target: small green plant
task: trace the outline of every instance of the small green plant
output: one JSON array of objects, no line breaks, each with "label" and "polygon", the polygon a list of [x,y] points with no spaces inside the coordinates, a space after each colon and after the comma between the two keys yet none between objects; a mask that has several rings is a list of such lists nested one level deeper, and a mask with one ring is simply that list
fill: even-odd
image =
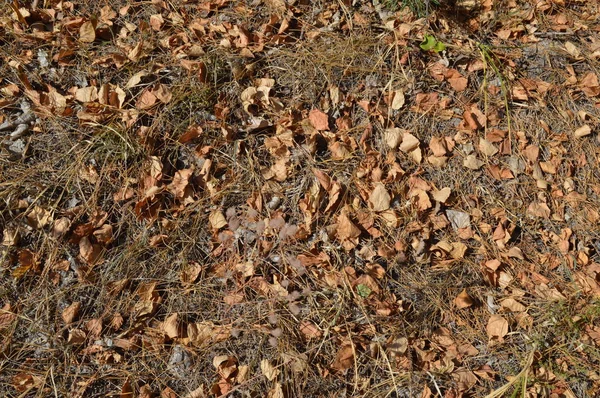
[{"label": "small green plant", "polygon": [[372,290],[367,286],[363,284],[358,284],[357,287],[357,291],[358,295],[364,298],[366,298],[371,294]]},{"label": "small green plant", "polygon": [[420,48],[425,51],[430,51],[441,52],[445,50],[447,46],[443,43],[439,41],[432,35],[426,35],[423,40],[420,44]]},{"label": "small green plant", "polygon": [[395,11],[399,9],[403,9],[407,7],[412,11],[414,15],[420,18],[428,16],[431,11],[431,5],[438,6],[440,5],[439,0],[383,0],[383,5],[392,11]]}]

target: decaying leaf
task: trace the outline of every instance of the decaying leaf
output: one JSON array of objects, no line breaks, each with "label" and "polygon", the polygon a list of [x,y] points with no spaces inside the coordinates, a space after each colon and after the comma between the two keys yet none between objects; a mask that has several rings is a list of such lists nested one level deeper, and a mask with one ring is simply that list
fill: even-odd
[{"label": "decaying leaf", "polygon": [[391,197],[382,183],[376,183],[374,188],[369,197],[369,201],[374,211],[384,211],[390,208]]},{"label": "decaying leaf", "polygon": [[272,365],[270,361],[268,359],[264,359],[260,362],[260,366],[262,374],[270,381],[272,381],[277,378],[280,372],[278,368]]},{"label": "decaying leaf", "polygon": [[509,326],[508,321],[500,315],[492,315],[488,321],[487,328],[486,328],[489,339],[497,338],[501,341],[508,334]]},{"label": "decaying leaf", "polygon": [[342,372],[354,366],[354,347],[350,344],[344,344],[338,351],[335,358],[333,363],[331,366],[335,371]]},{"label": "decaying leaf", "polygon": [[461,309],[467,308],[473,305],[474,301],[473,300],[467,292],[466,289],[462,289],[464,290],[455,298],[454,302],[457,307]]}]

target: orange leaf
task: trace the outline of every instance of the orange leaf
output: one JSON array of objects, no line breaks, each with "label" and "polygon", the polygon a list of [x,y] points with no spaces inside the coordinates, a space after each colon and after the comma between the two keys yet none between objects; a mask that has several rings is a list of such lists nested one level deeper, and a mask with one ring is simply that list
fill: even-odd
[{"label": "orange leaf", "polygon": [[466,290],[467,289],[463,289],[463,291],[455,298],[454,302],[457,307],[461,309],[467,308],[473,305],[473,300],[469,295]]},{"label": "orange leaf", "polygon": [[326,114],[321,111],[317,109],[312,109],[309,113],[309,119],[312,125],[318,130],[329,130],[329,125],[328,118],[327,114]]}]

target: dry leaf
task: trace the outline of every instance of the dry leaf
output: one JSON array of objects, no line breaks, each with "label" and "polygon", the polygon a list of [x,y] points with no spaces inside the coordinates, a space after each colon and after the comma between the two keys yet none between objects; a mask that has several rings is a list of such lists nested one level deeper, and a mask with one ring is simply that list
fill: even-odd
[{"label": "dry leaf", "polygon": [[551,214],[551,212],[547,204],[540,202],[532,202],[529,206],[527,210],[527,214],[531,216],[543,218],[549,218]]},{"label": "dry leaf", "polygon": [[374,211],[384,211],[390,208],[391,197],[382,183],[376,183],[374,188],[369,197],[369,201]]},{"label": "dry leaf", "polygon": [[580,138],[591,134],[591,127],[588,125],[583,125],[583,126],[579,128],[574,131],[574,137],[576,138]]},{"label": "dry leaf", "polygon": [[299,329],[300,331],[306,338],[311,339],[320,338],[322,335],[322,333],[316,325],[310,321],[306,320],[305,320],[300,323]]},{"label": "dry leaf", "polygon": [[575,44],[569,41],[568,40],[565,44],[565,48],[568,53],[575,59],[581,59],[581,53],[580,51]]},{"label": "dry leaf", "polygon": [[448,152],[447,143],[445,138],[441,137],[432,137],[429,143],[429,147],[435,157],[441,157],[445,156]]},{"label": "dry leaf", "polygon": [[273,381],[278,376],[280,372],[277,368],[272,365],[268,359],[263,359],[260,363],[261,372],[269,381]]},{"label": "dry leaf", "polygon": [[[283,391],[281,383],[276,383],[274,387],[269,390],[267,394],[267,398],[285,398],[285,395]],[[279,0],[282,1],[283,3],[283,0]]]},{"label": "dry leaf", "polygon": [[321,111],[317,109],[312,109],[309,113],[309,119],[311,123],[316,129],[321,131],[324,130],[329,130],[329,123],[327,114],[326,114]]},{"label": "dry leaf", "polygon": [[474,302],[467,292],[466,289],[462,289],[464,290],[455,298],[454,302],[457,307],[461,309],[467,308],[473,305]]},{"label": "dry leaf", "polygon": [[393,98],[392,102],[391,107],[394,110],[398,110],[404,106],[405,102],[405,98],[403,90],[400,89],[393,92]]},{"label": "dry leaf", "polygon": [[500,302],[500,304],[502,307],[507,309],[513,312],[523,312],[527,309],[526,308],[525,306],[514,299],[510,298],[507,298]]},{"label": "dry leaf", "polygon": [[387,145],[392,149],[394,149],[398,147],[402,141],[402,137],[405,130],[398,128],[389,128],[384,131],[384,138]]},{"label": "dry leaf", "polygon": [[69,306],[62,311],[61,316],[63,320],[66,324],[70,324],[71,323],[75,320],[78,315],[79,311],[81,307],[81,303],[79,302],[74,302]]},{"label": "dry leaf", "polygon": [[413,135],[407,132],[404,132],[402,137],[402,141],[400,145],[400,150],[404,152],[408,152],[412,151],[418,147],[420,143],[420,141]]},{"label": "dry leaf", "polygon": [[449,187],[445,187],[438,191],[438,190],[432,192],[432,195],[433,199],[441,203],[445,203],[451,194],[451,190]]},{"label": "dry leaf", "polygon": [[470,221],[470,217],[467,213],[459,211],[448,209],[450,210],[446,210],[446,215],[448,219],[451,223],[452,227],[455,231],[460,229],[467,228],[471,227]]},{"label": "dry leaf", "polygon": [[85,21],[81,26],[79,30],[79,34],[80,36],[79,40],[82,42],[87,43],[91,43],[95,41],[96,35],[94,24],[90,21]]},{"label": "dry leaf", "polygon": [[468,84],[468,79],[462,76],[457,70],[453,69],[449,69],[446,74],[446,77],[453,89],[460,92],[465,90]]},{"label": "dry leaf", "polygon": [[500,315],[492,315],[489,320],[486,328],[487,334],[490,339],[497,338],[501,340],[508,334],[509,326],[508,321]]},{"label": "dry leaf", "polygon": [[484,154],[486,156],[492,156],[498,153],[498,149],[490,142],[485,139],[481,138],[479,140],[479,148],[480,152]]},{"label": "dry leaf", "polygon": [[351,344],[344,344],[337,353],[334,361],[331,367],[336,371],[341,372],[350,368],[354,365],[354,350]]},{"label": "dry leaf", "polygon": [[167,317],[161,326],[162,331],[171,339],[177,338],[179,335],[179,329],[178,314],[174,313]]},{"label": "dry leaf", "polygon": [[483,166],[484,162],[478,160],[476,156],[474,155],[468,155],[464,160],[463,165],[468,168],[473,170],[477,170],[479,169]]},{"label": "dry leaf", "polygon": [[209,221],[211,225],[212,228],[216,230],[220,229],[226,226],[227,225],[227,221],[225,217],[222,212],[218,210],[214,210],[209,216]]}]

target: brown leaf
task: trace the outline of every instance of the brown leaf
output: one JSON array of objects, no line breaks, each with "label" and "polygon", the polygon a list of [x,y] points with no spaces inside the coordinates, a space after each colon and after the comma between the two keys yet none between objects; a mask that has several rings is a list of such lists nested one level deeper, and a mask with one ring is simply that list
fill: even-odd
[{"label": "brown leaf", "polygon": [[[0,310],[0,331],[1,331],[11,326],[14,321],[16,320],[17,316],[17,314],[12,311],[11,310],[11,305],[7,302]],[[0,346],[0,350],[3,348],[1,344]]]},{"label": "brown leaf", "polygon": [[359,237],[361,233],[360,229],[350,220],[346,211],[344,211],[338,216],[337,235],[340,240],[354,239]]},{"label": "brown leaf", "polygon": [[157,100],[157,98],[154,93],[153,93],[149,90],[147,89],[142,92],[136,103],[136,108],[143,110],[148,109],[152,107],[156,104]]},{"label": "brown leaf", "polygon": [[170,192],[171,192],[178,198],[183,198],[186,192],[186,188],[189,184],[189,180],[193,173],[193,168],[178,170],[175,174],[171,183],[168,188]]},{"label": "brown leaf", "polygon": [[262,374],[270,381],[272,381],[277,378],[280,372],[278,368],[272,365],[268,359],[264,359],[260,361],[260,366]]},{"label": "brown leaf", "polygon": [[454,69],[449,69],[446,74],[446,77],[453,89],[460,92],[465,90],[468,84],[468,79],[462,76],[458,70]]},{"label": "brown leaf", "polygon": [[404,132],[402,137],[402,141],[400,145],[400,150],[404,152],[410,152],[414,150],[419,146],[420,142],[415,136],[407,132]]},{"label": "brown leaf", "polygon": [[574,131],[574,137],[576,138],[580,138],[591,134],[591,127],[588,125],[583,125],[583,126],[579,128]]},{"label": "brown leaf", "polygon": [[457,307],[461,309],[467,308],[473,305],[474,301],[473,300],[467,292],[466,289],[462,289],[464,290],[455,298],[454,302]]},{"label": "brown leaf", "polygon": [[403,133],[407,130],[405,130],[398,128],[389,128],[384,131],[384,138],[387,145],[392,149],[394,149],[398,147],[402,141],[402,137]]},{"label": "brown leaf", "polygon": [[79,311],[81,307],[81,303],[79,302],[75,302],[63,310],[61,316],[63,320],[66,324],[70,324],[71,323],[75,320],[78,315]]},{"label": "brown leaf", "polygon": [[69,332],[67,343],[67,344],[74,345],[80,345],[84,343],[86,339],[86,335],[84,331],[79,329],[74,329]]},{"label": "brown leaf", "polygon": [[90,265],[94,264],[99,261],[102,252],[102,248],[100,245],[91,243],[88,237],[82,237],[79,242],[80,255],[83,260]]},{"label": "brown leaf", "polygon": [[391,108],[394,110],[398,110],[404,106],[405,102],[405,96],[403,90],[400,89],[393,92],[393,99],[391,104]]},{"label": "brown leaf", "polygon": [[451,194],[451,190],[449,187],[445,187],[438,191],[438,190],[432,192],[432,195],[433,199],[441,203],[445,203]]},{"label": "brown leaf", "polygon": [[498,149],[490,142],[483,138],[479,138],[479,148],[480,152],[484,154],[486,156],[492,156],[498,153]]},{"label": "brown leaf", "polygon": [[435,157],[441,157],[445,156],[448,152],[447,143],[445,138],[441,137],[432,137],[429,143],[429,147]]},{"label": "brown leaf", "polygon": [[479,160],[478,160],[476,156],[474,155],[468,155],[464,160],[463,165],[468,168],[473,170],[477,170],[481,168],[481,167],[485,163]]},{"label": "brown leaf", "polygon": [[391,197],[382,183],[376,183],[374,188],[369,197],[369,201],[371,205],[373,210],[378,212],[380,211],[384,211],[390,208]]},{"label": "brown leaf", "polygon": [[334,361],[331,367],[337,372],[341,372],[350,368],[354,365],[354,350],[352,344],[344,344],[337,353]]},{"label": "brown leaf", "polygon": [[28,224],[32,227],[36,229],[40,229],[44,227],[49,224],[53,220],[51,212],[46,210],[41,207],[36,205],[27,215]]},{"label": "brown leaf", "polygon": [[507,298],[500,302],[500,304],[502,307],[507,309],[513,312],[524,312],[527,308],[522,304],[512,298]]},{"label": "brown leaf", "polygon": [[540,202],[532,202],[529,206],[527,210],[527,214],[531,216],[543,218],[549,218],[551,214],[551,212],[547,204]]},{"label": "brown leaf", "polygon": [[108,244],[113,241],[113,227],[109,224],[105,224],[93,232],[93,235],[99,243]]},{"label": "brown leaf", "polygon": [[80,38],[78,39],[82,42],[87,43],[91,43],[95,41],[96,35],[94,24],[90,21],[86,21],[80,26],[79,33]]},{"label": "brown leaf", "polygon": [[490,270],[495,271],[501,266],[501,262],[500,261],[496,259],[492,259],[485,262],[485,266],[490,269]]},{"label": "brown leaf", "polygon": [[508,334],[509,326],[508,321],[499,315],[492,315],[489,320],[486,329],[489,339],[496,338],[501,340]]},{"label": "brown leaf", "polygon": [[321,330],[312,322],[307,320],[305,320],[300,323],[299,329],[300,331],[306,338],[311,339],[319,338],[323,335],[322,334]]},{"label": "brown leaf", "polygon": [[136,46],[135,46],[128,52],[127,57],[130,60],[134,62],[135,62],[142,58],[143,52],[142,53],[143,48],[143,42],[141,41],[139,42],[138,42]]},{"label": "brown leaf", "polygon": [[166,317],[164,321],[161,326],[162,331],[170,338],[173,339],[179,337],[179,327],[178,314],[174,313]]},{"label": "brown leaf", "polygon": [[170,102],[172,98],[172,94],[170,90],[166,85],[162,84],[158,84],[152,91],[152,94],[163,103],[166,104]]},{"label": "brown leaf", "polygon": [[312,109],[309,113],[309,119],[311,123],[316,129],[321,131],[324,130],[329,130],[329,123],[327,114],[317,109]]},{"label": "brown leaf", "polygon": [[225,217],[222,212],[218,210],[215,210],[209,214],[209,221],[211,225],[212,228],[216,230],[220,229],[226,226],[227,225],[227,221]]}]

